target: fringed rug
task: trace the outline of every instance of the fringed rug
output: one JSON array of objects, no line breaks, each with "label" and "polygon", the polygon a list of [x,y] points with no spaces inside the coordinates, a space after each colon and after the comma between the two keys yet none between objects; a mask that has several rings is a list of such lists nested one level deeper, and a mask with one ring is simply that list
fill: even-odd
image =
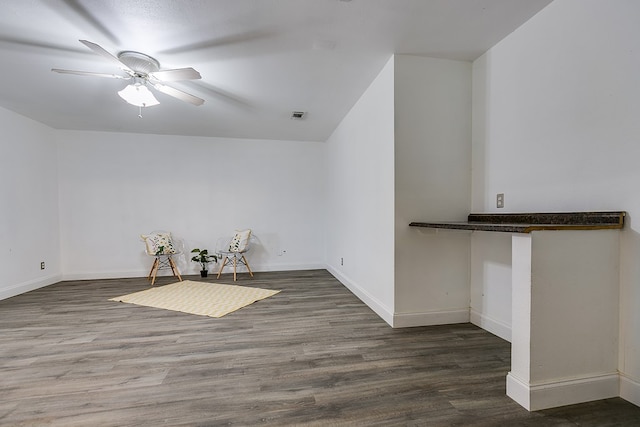
[{"label": "fringed rug", "polygon": [[218,318],[255,302],[277,294],[280,290],[269,290],[258,288],[193,281],[186,280],[172,284],[154,288],[110,299],[110,301],[115,301],[188,313]]}]

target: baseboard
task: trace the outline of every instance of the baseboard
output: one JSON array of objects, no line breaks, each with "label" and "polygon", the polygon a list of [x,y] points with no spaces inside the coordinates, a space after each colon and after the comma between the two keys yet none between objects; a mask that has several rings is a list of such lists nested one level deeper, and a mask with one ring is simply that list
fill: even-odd
[{"label": "baseboard", "polygon": [[[283,271],[312,270],[316,270],[320,269],[323,270],[327,268],[325,264],[312,263],[296,264],[269,264],[265,265],[255,264],[250,263],[250,266],[253,272],[260,272]],[[219,268],[219,264],[214,264],[213,270],[217,271]],[[226,266],[224,272],[232,271],[232,266],[230,271]]]},{"label": "baseboard", "polygon": [[511,326],[505,323],[498,321],[472,309],[470,311],[470,322],[475,325],[511,343]]},{"label": "baseboard", "polygon": [[640,382],[635,381],[627,377],[621,373],[620,376],[620,397],[637,406],[640,406]]},{"label": "baseboard", "polygon": [[620,379],[617,373],[547,383],[543,384],[529,385],[515,376],[510,372],[507,376],[507,395],[526,409],[530,411],[534,411],[615,397],[619,397]]},{"label": "baseboard", "polygon": [[394,313],[393,328],[411,327],[437,325],[464,323],[469,323],[469,308],[461,308],[459,309],[434,311],[415,313]]},{"label": "baseboard", "polygon": [[[146,277],[150,273],[147,268],[142,270],[112,271],[92,271],[69,273],[64,274],[62,280],[90,280]],[[253,272],[286,271],[325,269],[327,265],[321,264],[289,264],[267,265],[256,265],[250,264]],[[185,276],[192,275],[199,275],[198,269],[192,271],[179,268],[180,274]],[[172,275],[171,271],[167,269],[162,269],[158,271],[158,277],[168,276]],[[210,275],[218,272],[219,265],[213,263],[210,267]],[[243,267],[239,267],[237,271],[244,274],[247,270]],[[226,268],[222,273],[226,273],[232,272],[232,269]]]},{"label": "baseboard", "polygon": [[348,289],[387,323],[394,328],[398,328],[422,326],[463,323],[469,322],[469,308],[464,308],[429,312],[413,313],[395,313],[343,274],[331,266],[326,266],[327,270]]},{"label": "baseboard", "polygon": [[[145,277],[149,274],[149,270],[132,270],[128,271],[102,271],[67,273],[63,274],[62,280],[66,281],[79,280],[89,280],[112,279],[132,278],[139,277]],[[159,271],[158,276],[172,275],[170,272]]]},{"label": "baseboard", "polygon": [[62,276],[58,274],[53,275],[25,282],[15,285],[5,289],[0,289],[0,300],[6,299],[15,296],[37,289],[57,283],[62,280]]},{"label": "baseboard", "polygon": [[357,285],[354,282],[331,266],[324,266],[328,271],[350,291],[379,316],[383,320],[391,326],[394,327],[393,320],[394,322],[394,316],[392,312],[379,301],[368,293],[368,292]]}]

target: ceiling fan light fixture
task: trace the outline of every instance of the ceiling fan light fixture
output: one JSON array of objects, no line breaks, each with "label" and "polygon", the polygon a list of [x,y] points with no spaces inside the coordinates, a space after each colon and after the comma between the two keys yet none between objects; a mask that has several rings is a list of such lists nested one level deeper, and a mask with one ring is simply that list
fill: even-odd
[{"label": "ceiling fan light fixture", "polygon": [[160,104],[159,102],[154,96],[148,88],[143,84],[136,83],[128,85],[122,90],[118,92],[118,95],[128,103],[135,106],[142,107],[148,107]]},{"label": "ceiling fan light fixture", "polygon": [[112,74],[60,69],[53,68],[52,71],[59,73],[112,78],[128,80],[134,81],[117,94],[128,103],[140,108],[140,117],[142,108],[160,104],[149,89],[149,86],[170,96],[197,106],[202,105],[205,101],[198,97],[172,87],[161,84],[160,82],[201,79],[200,73],[191,67],[160,70],[160,65],[157,60],[143,53],[132,51],[123,51],[116,57],[99,45],[86,40],[80,40],[86,47],[110,61],[125,72],[127,76]]}]

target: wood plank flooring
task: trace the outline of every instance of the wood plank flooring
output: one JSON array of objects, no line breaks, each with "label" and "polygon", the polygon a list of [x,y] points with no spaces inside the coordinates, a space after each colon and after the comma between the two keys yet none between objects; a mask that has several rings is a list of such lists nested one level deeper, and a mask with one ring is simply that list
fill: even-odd
[{"label": "wood plank flooring", "polygon": [[[640,408],[619,398],[530,413],[505,396],[505,378],[510,366],[510,344],[470,324],[392,329],[326,271],[314,271],[257,273],[253,279],[242,273],[237,284],[283,290],[279,294],[217,319],[108,301],[112,298],[149,287],[145,278],[63,282],[0,302],[0,426],[255,426],[601,426],[640,426]],[[158,286],[176,281],[171,277],[160,277]],[[233,283],[228,274],[218,283]],[[217,281],[191,276],[189,280]]]}]

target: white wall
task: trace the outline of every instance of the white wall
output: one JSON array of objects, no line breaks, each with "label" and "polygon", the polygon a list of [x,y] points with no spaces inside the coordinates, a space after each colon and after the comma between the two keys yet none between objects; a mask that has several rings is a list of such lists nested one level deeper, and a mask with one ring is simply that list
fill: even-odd
[{"label": "white wall", "polygon": [[[292,141],[250,140],[75,131],[57,131],[60,150],[60,217],[62,268],[65,279],[142,276],[147,274],[151,262],[138,235],[156,230],[167,230],[183,240],[187,252],[196,247],[213,250],[221,237],[230,238],[234,229],[252,228],[256,243],[247,258],[255,271],[324,268],[324,179],[325,167],[324,144]],[[186,255],[179,259],[178,265],[182,274],[197,274],[198,264],[188,261]]]},{"label": "white wall", "polygon": [[394,61],[393,56],[327,141],[327,201],[326,216],[327,220],[326,257],[328,268],[346,286],[372,308],[391,325],[394,307],[394,183],[393,169],[394,147],[393,95],[394,75]]},{"label": "white wall", "polygon": [[440,236],[407,227],[414,220],[465,219],[470,205],[471,63],[396,54],[388,63],[328,140],[327,262],[332,273],[391,325],[396,327],[467,321],[469,316],[469,234]]},{"label": "white wall", "polygon": [[413,221],[466,220],[470,208],[471,128],[471,63],[407,55],[396,55],[395,70],[395,281],[395,326],[410,326],[462,322],[469,321],[469,233],[451,232],[438,233],[431,230],[411,228],[407,225]]},{"label": "white wall", "polygon": [[[640,169],[637,165],[640,154],[640,50],[636,47],[640,34],[637,18],[640,14],[640,2],[633,0],[563,0],[554,2],[474,63],[473,192],[473,211],[495,211],[495,193],[505,192],[505,211],[627,210],[628,214],[625,230],[621,234],[620,296],[621,310],[619,369],[622,375],[621,395],[631,401],[640,405],[640,227],[637,223],[640,216]],[[482,260],[478,260],[472,272],[472,286],[504,287],[502,283],[485,283],[482,279]],[[475,251],[482,252],[481,245],[492,244],[481,239],[474,240]],[[494,307],[509,303],[505,300],[492,301]]]},{"label": "white wall", "polygon": [[[57,152],[55,142],[51,140],[51,129],[41,124],[4,109],[0,107],[0,128],[4,131],[0,141],[0,222],[0,299],[4,299],[39,287],[54,283],[60,279],[59,239],[58,226],[58,185]],[[45,270],[40,269],[40,261],[45,261]]]},{"label": "white wall", "polygon": [[[506,340],[511,341],[511,277],[511,235],[506,233],[476,232],[471,236],[471,274],[470,280],[471,288],[470,317],[471,322]],[[493,87],[488,81],[487,75],[490,71],[487,65],[488,53],[473,62],[472,89],[472,183],[471,212],[486,212],[497,211],[495,203],[495,194],[503,192],[502,187],[507,182],[501,182],[492,195],[487,188],[487,183],[493,175],[491,171],[507,168],[508,164],[496,164],[495,159],[489,155],[489,143],[493,135],[488,132],[493,130],[490,124],[493,112],[489,105],[489,93]],[[507,209],[512,201],[507,198]],[[539,208],[531,208],[539,212]]]},{"label": "white wall", "polygon": [[470,321],[488,331],[506,340],[511,341],[512,312],[511,308],[512,290],[512,267],[511,234],[494,232],[474,232],[471,236],[471,267],[470,288],[471,292],[470,311]]}]

